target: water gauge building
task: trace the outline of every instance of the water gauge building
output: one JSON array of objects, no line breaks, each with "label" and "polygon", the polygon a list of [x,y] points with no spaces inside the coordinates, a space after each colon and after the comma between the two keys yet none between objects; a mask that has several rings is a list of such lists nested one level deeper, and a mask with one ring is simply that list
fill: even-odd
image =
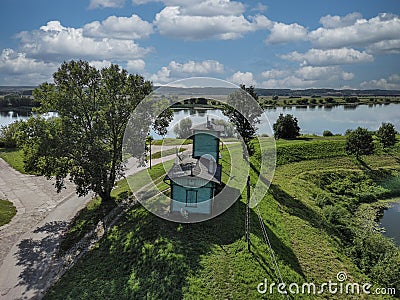
[{"label": "water gauge building", "polygon": [[211,214],[214,203],[214,197],[217,190],[221,183],[221,166],[219,163],[220,155],[219,151],[220,135],[225,130],[223,126],[214,124],[213,118],[210,122],[208,118],[206,123],[196,125],[191,128],[193,133],[193,146],[192,155],[186,158],[178,156],[173,166],[164,179],[171,187],[171,198],[170,213]]}]

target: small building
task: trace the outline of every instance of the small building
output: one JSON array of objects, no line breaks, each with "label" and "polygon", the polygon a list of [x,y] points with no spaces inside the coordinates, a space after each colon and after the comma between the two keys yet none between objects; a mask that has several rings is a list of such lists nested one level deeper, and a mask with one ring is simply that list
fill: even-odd
[{"label": "small building", "polygon": [[214,124],[213,120],[207,122],[203,124],[196,125],[191,128],[193,133],[193,149],[191,157],[181,158],[179,155],[173,166],[164,179],[171,186],[171,198],[170,213],[179,213],[212,214],[215,193],[221,184],[221,166],[219,163],[219,150],[220,134],[224,131],[224,127],[219,125]]}]

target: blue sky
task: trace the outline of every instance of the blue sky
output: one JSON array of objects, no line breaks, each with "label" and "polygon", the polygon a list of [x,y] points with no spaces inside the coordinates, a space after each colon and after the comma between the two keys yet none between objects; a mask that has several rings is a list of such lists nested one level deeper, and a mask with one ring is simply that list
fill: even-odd
[{"label": "blue sky", "polygon": [[292,1],[284,0],[255,1],[203,0],[39,0],[1,0],[0,5],[0,85],[35,85],[52,80],[52,75],[63,61],[82,59],[99,68],[117,63],[132,73],[140,73],[157,85],[193,76],[208,76],[264,88],[292,88],[296,89],[313,88],[400,89],[400,0],[323,0]]}]

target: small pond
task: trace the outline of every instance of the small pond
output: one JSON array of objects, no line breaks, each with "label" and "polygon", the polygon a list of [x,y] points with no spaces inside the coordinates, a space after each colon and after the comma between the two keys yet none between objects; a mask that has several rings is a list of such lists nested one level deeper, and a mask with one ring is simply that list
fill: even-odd
[{"label": "small pond", "polygon": [[400,201],[394,203],[392,203],[388,209],[384,211],[384,215],[380,221],[380,225],[385,229],[385,235],[389,237],[394,239],[395,243],[400,246]]}]

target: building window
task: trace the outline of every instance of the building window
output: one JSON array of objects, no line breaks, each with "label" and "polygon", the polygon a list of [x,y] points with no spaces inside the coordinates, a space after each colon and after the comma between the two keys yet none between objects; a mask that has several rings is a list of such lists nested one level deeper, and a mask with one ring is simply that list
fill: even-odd
[{"label": "building window", "polygon": [[187,190],[186,193],[186,207],[197,207],[197,191],[193,190]]}]

